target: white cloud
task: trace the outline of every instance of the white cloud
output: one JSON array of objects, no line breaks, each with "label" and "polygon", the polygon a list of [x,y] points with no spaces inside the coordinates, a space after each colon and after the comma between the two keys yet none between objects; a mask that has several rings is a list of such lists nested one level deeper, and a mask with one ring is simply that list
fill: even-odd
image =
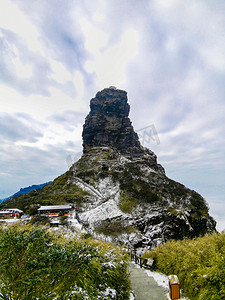
[{"label": "white cloud", "polygon": [[96,26],[93,25],[90,21],[85,18],[81,18],[79,21],[80,25],[81,25],[81,29],[85,37],[85,46],[88,51],[90,51],[93,56],[98,55],[99,55],[103,48],[107,45],[108,41],[108,34],[101,29]]},{"label": "white cloud", "polygon": [[31,50],[35,51],[36,52],[43,52],[42,49],[41,38],[37,28],[34,25],[29,19],[29,17],[18,8],[17,4],[13,1],[8,0],[4,0],[4,3],[2,3],[0,13],[0,28],[8,29],[9,30],[13,32],[15,32],[24,40]]},{"label": "white cloud", "polygon": [[79,102],[80,101],[84,100],[85,90],[84,77],[81,72],[77,71],[75,71],[73,77],[73,81],[76,88],[77,93],[76,98]]},{"label": "white cloud", "polygon": [[31,115],[36,116],[39,120],[43,121],[50,115],[57,113],[64,112],[62,111],[73,109],[78,111],[84,108],[84,101],[83,97],[76,98],[72,98],[64,93],[63,91],[57,88],[49,88],[49,96],[34,95],[27,97],[25,97],[18,92],[14,89],[6,86],[1,86],[1,92],[0,111],[7,112],[24,112]]},{"label": "white cloud", "polygon": [[14,46],[12,50],[13,55],[11,60],[12,66],[13,67],[17,77],[19,77],[23,79],[26,79],[31,77],[33,73],[33,70],[32,65],[28,64],[26,64],[20,60],[19,50]]},{"label": "white cloud", "polygon": [[71,81],[72,77],[72,76],[71,72],[69,72],[64,64],[58,61],[54,60],[50,58],[48,60],[50,64],[52,72],[54,72],[51,74],[51,78],[58,82],[58,83],[63,84],[67,81]]},{"label": "white cloud", "polygon": [[[88,41],[86,44],[87,49],[92,55],[90,59],[85,63],[85,68],[87,72],[95,74],[97,88],[103,88],[112,85],[119,86],[123,86],[126,82],[126,71],[127,66],[138,53],[138,49],[139,37],[138,32],[134,29],[130,28],[125,30],[121,36],[119,41],[113,45],[107,45],[107,35],[103,32],[100,34],[98,30],[94,30],[94,34],[88,30],[85,33],[86,41]],[[89,36],[93,36],[98,35],[101,41],[98,46],[98,40],[92,39],[92,37],[89,41]],[[97,43],[95,47],[91,47],[93,43]]]}]

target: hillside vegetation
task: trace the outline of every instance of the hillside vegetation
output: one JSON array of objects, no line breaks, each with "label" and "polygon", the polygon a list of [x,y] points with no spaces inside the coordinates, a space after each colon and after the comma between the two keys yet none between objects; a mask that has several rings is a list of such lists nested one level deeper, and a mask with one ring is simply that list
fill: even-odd
[{"label": "hillside vegetation", "polygon": [[22,225],[18,227],[13,226],[6,228],[0,227],[0,298],[17,300],[22,299],[82,299],[129,299],[129,281],[127,267],[127,257],[111,244],[98,241],[83,237],[74,237],[74,234],[66,232],[53,233],[45,228]]},{"label": "hillside vegetation", "polygon": [[168,275],[173,274],[178,275],[182,288],[187,296],[192,300],[220,300],[225,299],[225,232],[221,233],[216,233],[192,240],[186,239],[182,241],[177,241],[173,240],[167,242],[163,245],[158,246],[155,250],[146,252],[144,256],[154,258],[156,262],[155,267],[157,270]]},{"label": "hillside vegetation", "polygon": [[81,202],[83,202],[88,193],[79,188],[74,184],[68,182],[68,180],[72,174],[71,171],[68,171],[62,175],[58,177],[52,182],[49,184],[44,186],[42,189],[34,190],[26,194],[17,196],[5,201],[0,204],[0,208],[18,208],[28,214],[33,215],[37,213],[37,209],[42,205],[59,205],[69,203],[74,204],[78,207],[80,206]]}]

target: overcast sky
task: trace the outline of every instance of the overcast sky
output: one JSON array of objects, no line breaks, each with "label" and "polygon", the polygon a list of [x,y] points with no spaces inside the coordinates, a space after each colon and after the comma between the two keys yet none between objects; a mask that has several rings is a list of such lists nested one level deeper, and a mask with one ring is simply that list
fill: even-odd
[{"label": "overcast sky", "polygon": [[85,117],[89,111],[89,102],[99,90],[111,86],[126,90],[131,108],[130,117],[142,143],[156,153],[158,160],[164,167],[168,176],[199,192],[209,203],[211,213],[218,223],[218,230],[225,229],[225,137],[225,96],[225,0],[192,0],[188,1],[172,0],[53,0],[0,0],[0,133],[1,137],[0,154],[0,199],[10,195],[23,187],[52,180],[67,170],[68,154],[73,160],[82,149],[81,133]]}]

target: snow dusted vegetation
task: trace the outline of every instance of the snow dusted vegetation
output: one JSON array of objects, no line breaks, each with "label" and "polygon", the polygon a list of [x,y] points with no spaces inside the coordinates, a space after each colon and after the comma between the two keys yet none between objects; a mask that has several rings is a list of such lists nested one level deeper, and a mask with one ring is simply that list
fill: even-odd
[{"label": "snow dusted vegetation", "polygon": [[209,215],[205,201],[199,194],[172,180],[167,177],[162,166],[158,165],[154,153],[147,149],[142,149],[143,155],[127,154],[122,154],[108,147],[93,147],[83,154],[80,160],[74,164],[70,170],[71,174],[68,180],[69,184],[80,189],[86,194],[83,198],[82,202],[79,202],[79,217],[86,225],[86,230],[94,236],[109,241],[125,245],[130,248],[138,248],[140,252],[147,248],[153,248],[169,239],[173,238],[178,239],[184,236],[193,236],[201,234],[204,232],[211,232],[214,225],[213,221]]},{"label": "snow dusted vegetation", "polygon": [[121,250],[111,244],[94,240],[84,235],[78,235],[67,229],[57,228],[49,229],[42,227],[24,225],[18,226],[10,226],[0,227],[0,294],[3,299],[74,299],[78,300],[99,299],[129,299],[129,278],[127,268],[127,257]]},{"label": "snow dusted vegetation", "polygon": [[[199,300],[217,299],[220,300],[225,299],[225,272],[224,274],[225,266],[225,232],[219,233],[214,232],[212,235],[207,235],[194,239],[185,239],[181,241],[171,240],[151,251],[147,251],[144,255],[145,258],[152,258],[156,261],[153,269],[168,275],[173,274],[177,275],[181,284],[181,287],[184,292],[190,299]],[[149,275],[154,276],[154,272],[149,273]]]}]

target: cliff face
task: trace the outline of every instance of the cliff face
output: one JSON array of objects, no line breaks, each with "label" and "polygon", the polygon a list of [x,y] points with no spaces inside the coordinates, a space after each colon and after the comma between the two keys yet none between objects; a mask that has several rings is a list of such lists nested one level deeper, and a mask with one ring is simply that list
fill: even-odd
[{"label": "cliff face", "polygon": [[131,122],[128,116],[129,116],[130,107],[127,98],[127,94],[125,91],[114,88],[107,88],[97,93],[95,98],[91,99],[90,104],[90,112],[86,117],[82,135],[83,139],[83,148],[84,154],[89,152],[96,147],[108,147],[120,153],[129,159],[136,158],[140,161],[145,161],[145,163],[155,170],[164,173],[164,170],[161,165],[157,164],[157,156],[150,150],[141,146],[137,133],[134,130]]},{"label": "cliff face", "polygon": [[95,98],[91,99],[90,106],[91,110],[85,120],[83,131],[83,147],[85,152],[94,147],[110,147],[119,151],[122,153],[138,153],[142,152],[140,143],[137,135],[134,131],[130,120],[128,116],[129,115],[130,107],[127,101],[127,92],[113,88],[109,88],[97,93]]}]

